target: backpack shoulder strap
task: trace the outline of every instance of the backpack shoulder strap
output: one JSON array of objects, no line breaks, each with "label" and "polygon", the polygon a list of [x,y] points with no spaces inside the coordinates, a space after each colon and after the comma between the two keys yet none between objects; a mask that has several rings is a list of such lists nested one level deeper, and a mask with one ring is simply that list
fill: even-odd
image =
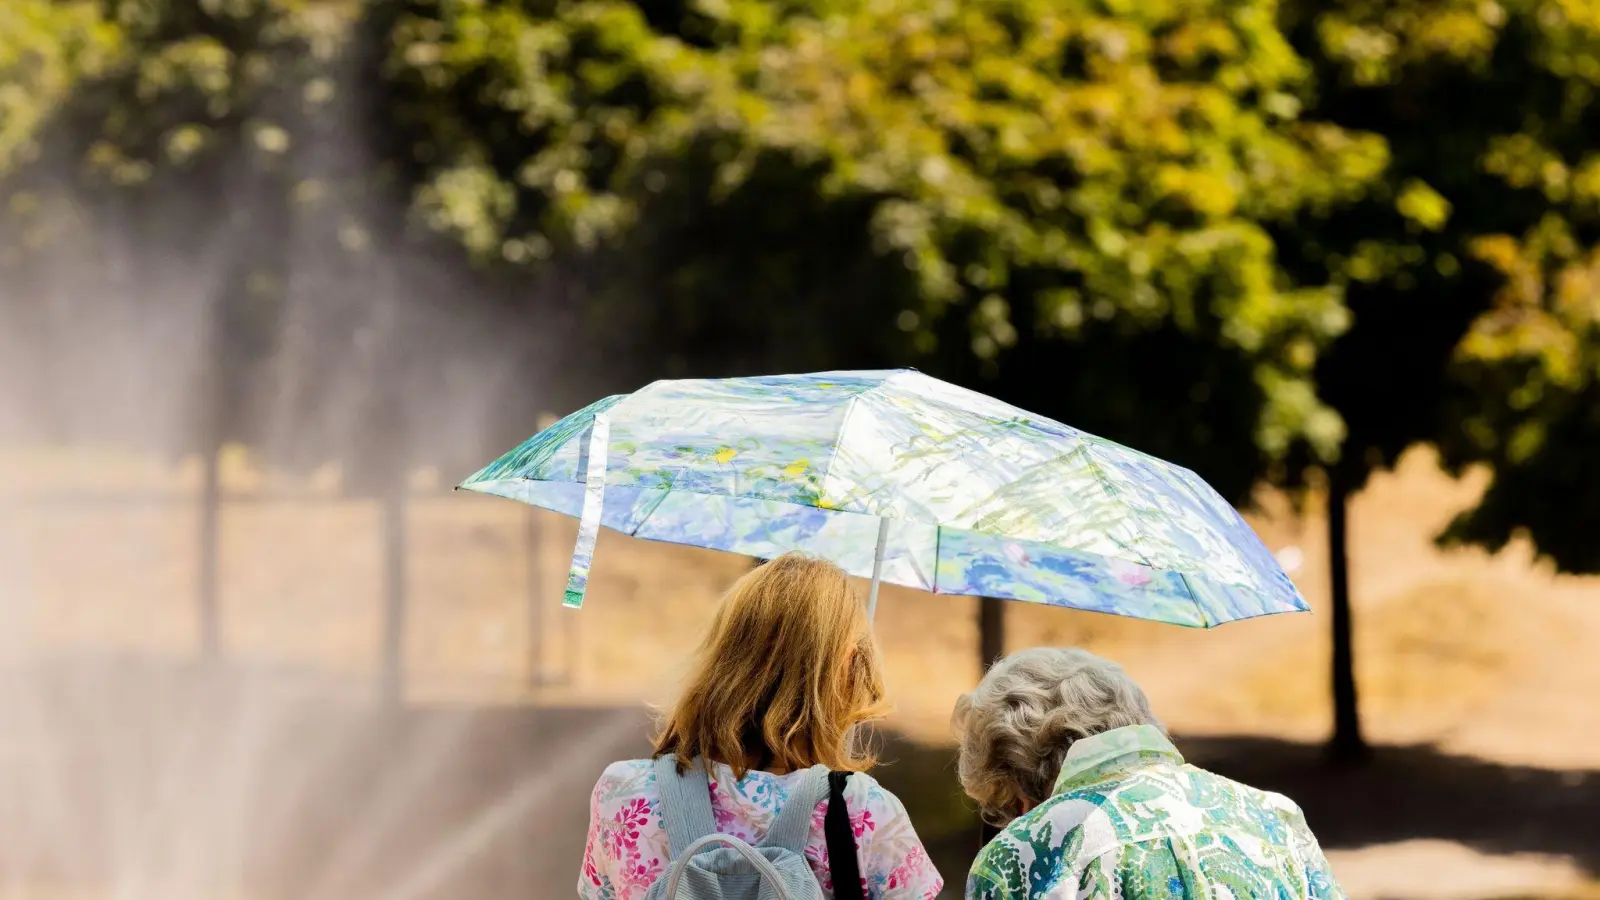
[{"label": "backpack shoulder strap", "polygon": [[797,853],[803,853],[809,836],[813,813],[818,803],[823,799],[826,788],[826,767],[817,766],[806,770],[788,796],[782,808],[775,817],[762,843],[763,846],[781,848]]},{"label": "backpack shoulder strap", "polygon": [[829,772],[829,800],[825,818],[825,832],[829,867],[835,900],[864,900],[857,847],[844,793],[845,787],[851,772]]},{"label": "backpack shoulder strap", "polygon": [[659,812],[668,837],[672,858],[676,859],[698,840],[716,833],[717,829],[710,801],[709,781],[702,761],[698,759],[680,775],[678,771],[676,755],[670,753],[655,759],[656,782],[661,806]]}]

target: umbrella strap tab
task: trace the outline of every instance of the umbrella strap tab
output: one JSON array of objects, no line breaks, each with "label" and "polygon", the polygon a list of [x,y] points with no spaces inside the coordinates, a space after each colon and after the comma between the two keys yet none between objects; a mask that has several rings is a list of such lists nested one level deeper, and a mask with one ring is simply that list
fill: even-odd
[{"label": "umbrella strap tab", "polygon": [[603,513],[609,439],[609,417],[603,413],[594,416],[588,442],[585,488],[577,539],[573,555],[562,606],[574,609],[581,608],[586,590],[588,578]]}]

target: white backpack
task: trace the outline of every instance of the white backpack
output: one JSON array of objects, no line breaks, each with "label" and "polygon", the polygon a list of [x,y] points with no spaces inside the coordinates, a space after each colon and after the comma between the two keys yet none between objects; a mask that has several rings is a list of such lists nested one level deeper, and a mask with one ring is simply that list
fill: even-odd
[{"label": "white backpack", "polygon": [[656,781],[661,803],[660,814],[670,842],[672,861],[666,873],[647,889],[644,900],[823,900],[823,893],[804,855],[815,807],[829,794],[828,771],[823,765],[806,770],[790,793],[758,848],[735,837],[718,834],[710,800],[709,780],[699,759],[680,776],[675,755],[669,754],[655,760]]}]

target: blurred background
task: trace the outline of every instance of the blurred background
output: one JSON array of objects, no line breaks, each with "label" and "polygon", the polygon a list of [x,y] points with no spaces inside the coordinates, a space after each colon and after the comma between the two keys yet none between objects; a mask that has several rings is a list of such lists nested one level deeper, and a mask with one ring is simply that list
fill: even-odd
[{"label": "blurred background", "polygon": [[578,0],[5,0],[0,5],[0,895],[13,900],[403,900],[572,896],[593,785],[606,762],[645,750],[649,704],[667,701],[719,594],[750,560],[603,535],[585,610],[558,608],[575,522],[448,488],[561,413],[657,378],[912,366],[1193,468],[1243,508],[1314,610],[1198,632],[1061,610],[887,590],[878,622],[898,711],[885,725],[883,782],[902,796],[955,897],[981,837],[954,777],[949,709],[998,651],[1042,643],[1083,645],[1126,663],[1193,761],[1300,801],[1352,897],[1487,900],[1600,897],[1600,578],[1600,456],[1600,3],[1583,0]]}]

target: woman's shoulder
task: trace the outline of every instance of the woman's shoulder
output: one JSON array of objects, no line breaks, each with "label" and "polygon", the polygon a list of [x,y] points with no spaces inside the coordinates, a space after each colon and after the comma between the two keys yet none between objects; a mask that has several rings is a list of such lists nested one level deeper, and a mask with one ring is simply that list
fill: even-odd
[{"label": "woman's shoulder", "polygon": [[[860,856],[863,878],[868,896],[892,897],[898,900],[925,900],[939,894],[944,883],[930,861],[901,800],[868,773],[851,773],[846,784],[844,794],[851,828]],[[825,802],[817,811],[822,815],[827,807]]]},{"label": "woman's shoulder", "polygon": [[655,774],[654,761],[650,759],[630,759],[611,763],[603,770],[596,783],[594,792],[597,797],[603,799],[620,796],[634,795],[655,790]]},{"label": "woman's shoulder", "polygon": [[[853,818],[865,814],[883,823],[891,819],[899,819],[907,816],[900,799],[870,774],[865,772],[849,773],[843,792],[846,806]],[[818,809],[824,808],[827,802],[826,798]]]},{"label": "woman's shoulder", "polygon": [[[656,775],[654,759],[630,759],[611,763],[603,770],[596,783],[594,793],[597,800],[608,801],[656,794]],[[845,805],[853,816],[868,814],[879,820],[904,817],[906,813],[900,799],[867,772],[853,772],[848,774],[844,790]],[[799,777],[800,773],[792,773],[777,780],[787,782]],[[825,810],[828,799],[825,795],[818,807],[819,815]],[[759,779],[765,773],[751,773],[746,780]]]},{"label": "woman's shoulder", "polygon": [[846,772],[845,795],[848,801],[865,800],[869,798],[894,798],[893,794],[886,788],[871,774],[867,772]]},{"label": "woman's shoulder", "polygon": [[850,798],[858,797],[890,800],[898,804],[900,800],[869,772],[854,772],[849,774],[846,786],[846,796]]}]

